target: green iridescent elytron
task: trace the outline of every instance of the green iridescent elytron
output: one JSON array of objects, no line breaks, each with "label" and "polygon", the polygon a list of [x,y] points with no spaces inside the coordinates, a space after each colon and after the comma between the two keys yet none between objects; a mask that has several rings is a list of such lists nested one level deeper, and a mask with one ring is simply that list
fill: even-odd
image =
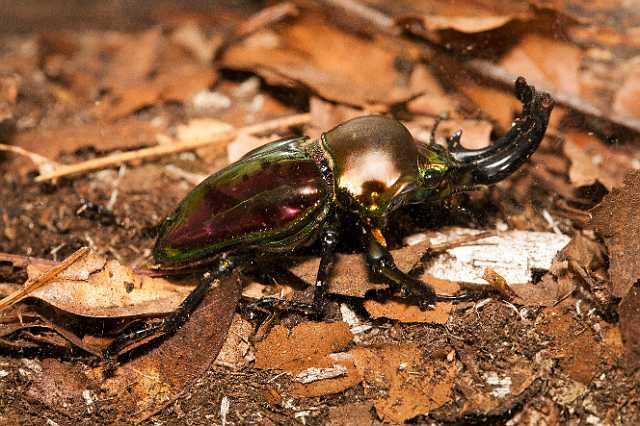
[{"label": "green iridescent elytron", "polygon": [[390,212],[409,204],[441,200],[455,193],[494,183],[507,177],[520,167],[538,147],[545,133],[553,101],[547,93],[538,93],[521,78],[515,82],[515,93],[523,105],[523,112],[506,134],[492,145],[481,150],[466,150],[459,145],[460,131],[449,139],[447,148],[434,144],[417,144],[407,129],[397,120],[381,116],[365,116],[348,121],[325,133],[317,141],[302,137],[273,142],[246,154],[243,158],[207,178],[192,191],[163,223],[153,253],[162,270],[175,270],[205,261],[210,262],[210,272],[175,315],[161,324],[116,339],[105,355],[109,357],[130,340],[159,330],[172,332],[185,320],[213,281],[250,262],[257,257],[289,252],[320,239],[322,250],[321,262],[317,275],[314,309],[320,310],[339,235],[340,216],[346,213],[357,217],[370,270],[400,290],[401,294],[424,306],[439,300],[462,300],[468,295],[447,296],[435,294],[432,287],[399,271],[387,249],[384,234]]}]

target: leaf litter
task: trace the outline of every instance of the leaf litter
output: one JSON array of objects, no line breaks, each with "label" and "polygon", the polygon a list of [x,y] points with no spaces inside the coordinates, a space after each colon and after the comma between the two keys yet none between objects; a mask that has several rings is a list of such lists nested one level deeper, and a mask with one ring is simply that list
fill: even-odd
[{"label": "leaf litter", "polygon": [[[338,0],[242,9],[224,6],[214,12],[168,12],[160,4],[150,26],[81,32],[74,28],[4,38],[0,70],[0,142],[12,144],[0,160],[0,252],[0,280],[4,296],[32,281],[82,246],[93,251],[0,315],[1,371],[0,417],[16,423],[77,420],[190,422],[196,418],[233,423],[315,421],[362,424],[374,422],[511,421],[612,423],[640,417],[632,400],[637,397],[637,261],[640,249],[635,244],[637,173],[640,164],[638,111],[633,101],[637,86],[633,14],[603,4],[505,5],[471,2],[346,2]],[[399,268],[434,284],[444,294],[484,284],[483,275],[510,297],[491,297],[476,303],[440,303],[423,311],[389,296],[386,284],[371,281],[363,256],[351,247],[340,254],[332,279],[326,317],[314,323],[284,311],[269,320],[270,328],[235,313],[242,280],[244,297],[298,298],[305,283],[313,283],[319,259],[315,254],[295,260],[283,278],[274,273],[276,284],[265,285],[264,277],[233,277],[216,287],[176,335],[131,350],[107,381],[93,360],[118,332],[144,321],[155,322],[174,310],[191,288],[189,281],[139,275],[132,267],[148,264],[155,226],[196,181],[253,148],[281,136],[304,133],[313,137],[345,119],[373,112],[390,112],[403,119],[418,140],[428,141],[434,121],[444,118],[436,135],[439,142],[462,127],[464,147],[480,148],[508,129],[519,106],[508,89],[517,73],[549,91],[562,105],[553,115],[548,136],[522,172],[495,187],[401,219],[399,233],[390,239]],[[124,171],[105,170],[36,187],[30,179],[33,159],[41,174],[69,163],[81,164],[113,152],[114,159],[100,167],[121,166],[117,151],[215,139],[221,125],[234,129],[308,111],[309,115],[290,125],[278,124],[250,135],[230,135],[206,148],[149,161],[134,157]],[[445,225],[477,230],[500,229],[496,236],[441,249],[434,235]],[[97,216],[77,214],[80,197],[111,208],[114,220],[107,226]],[[447,240],[456,240],[455,230],[444,229]],[[618,16],[617,21],[592,17]]]}]

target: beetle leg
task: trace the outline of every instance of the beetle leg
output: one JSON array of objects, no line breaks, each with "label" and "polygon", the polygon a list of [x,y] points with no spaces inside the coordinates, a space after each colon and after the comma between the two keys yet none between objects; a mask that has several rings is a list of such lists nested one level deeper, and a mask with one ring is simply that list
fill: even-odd
[{"label": "beetle leg", "polygon": [[227,256],[218,261],[216,269],[205,273],[200,279],[199,283],[183,301],[179,306],[176,311],[159,322],[151,324],[146,324],[141,328],[128,333],[122,334],[115,338],[104,351],[102,356],[108,370],[113,367],[113,363],[121,350],[152,335],[158,334],[158,337],[176,332],[185,322],[196,308],[214,282],[230,274],[236,267],[238,263],[237,258]]},{"label": "beetle leg", "polygon": [[418,280],[403,272],[397,267],[393,258],[383,241],[379,241],[375,236],[377,234],[373,233],[369,236],[367,255],[367,260],[370,270],[376,275],[383,277],[400,290],[403,297],[416,297],[421,306],[427,306],[436,302],[436,296],[435,292],[431,286]]},{"label": "beetle leg", "polygon": [[376,275],[384,277],[396,287],[400,289],[402,297],[407,298],[413,298],[417,300],[419,306],[423,307],[427,307],[438,301],[463,301],[480,299],[487,296],[487,291],[481,290],[450,295],[436,294],[432,286],[403,272],[397,267],[391,254],[388,250],[381,233],[378,229],[373,229],[369,235],[367,260],[371,271]]},{"label": "beetle leg", "polygon": [[320,237],[322,250],[320,263],[316,277],[313,304],[313,308],[315,315],[320,316],[324,307],[328,279],[335,261],[335,253],[340,234],[338,227],[339,221],[335,218],[324,223]]}]

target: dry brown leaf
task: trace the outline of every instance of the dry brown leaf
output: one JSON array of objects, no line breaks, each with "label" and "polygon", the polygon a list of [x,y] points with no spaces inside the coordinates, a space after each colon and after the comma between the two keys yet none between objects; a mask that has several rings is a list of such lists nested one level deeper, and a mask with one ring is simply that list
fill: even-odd
[{"label": "dry brown leaf", "polygon": [[21,80],[18,75],[0,75],[0,142],[4,140],[5,138],[15,125],[14,114],[15,104],[19,91]]},{"label": "dry brown leaf", "polygon": [[[163,130],[163,126],[155,126],[143,121],[132,119],[127,119],[107,126],[98,122],[74,125],[67,124],[61,127],[45,128],[38,127],[17,134],[13,141],[15,145],[48,158],[54,160],[62,153],[71,153],[83,147],[93,147],[101,151],[106,151],[152,145],[156,144],[155,135]],[[15,159],[17,170],[26,172],[32,168],[31,162],[19,159]]]},{"label": "dry brown leaf", "polygon": [[[371,300],[366,300],[363,305],[371,317],[375,319],[383,317],[407,323],[422,323],[445,324],[448,320],[452,307],[452,303],[442,302],[436,303],[433,309],[422,309],[415,305],[409,304],[405,302],[390,299],[382,302]],[[438,294],[455,294],[460,290],[460,286],[456,283],[437,279],[425,273],[421,278],[424,282],[429,283]]]},{"label": "dry brown leaf", "polygon": [[297,375],[308,369],[316,369],[335,368],[339,365],[343,373],[335,377],[306,383],[293,382],[289,390],[297,396],[306,397],[324,395],[340,392],[357,384],[361,379],[350,357],[337,352],[344,350],[349,344],[353,337],[347,324],[343,322],[329,323],[320,323],[306,322],[297,326],[291,331],[282,326],[275,326],[264,340],[256,344],[256,357],[255,368],[262,368],[282,369]]},{"label": "dry brown leaf", "polygon": [[230,327],[228,335],[215,361],[216,365],[219,365],[238,370],[244,367],[250,359],[252,357],[250,353],[251,349],[250,339],[254,331],[254,326],[248,321],[243,318],[238,314],[235,314]]},{"label": "dry brown leaf", "polygon": [[426,2],[411,0],[396,1],[390,4],[379,0],[369,0],[368,3],[378,4],[380,8],[390,11],[400,24],[410,20],[418,20],[427,31],[453,30],[471,34],[496,29],[514,20],[527,20],[531,18],[531,11],[523,4],[516,2],[488,3],[461,0],[451,1],[438,1]]},{"label": "dry brown leaf", "polygon": [[330,353],[338,352],[345,349],[351,341],[353,337],[347,324],[343,322],[327,323],[305,322],[290,330],[280,325],[275,326],[264,340],[256,344],[256,357],[255,368],[283,369],[296,374],[307,367],[319,367],[318,363],[325,360]]},{"label": "dry brown leaf", "polygon": [[515,292],[511,289],[505,278],[492,269],[487,267],[484,272],[482,279],[486,280],[494,289],[498,290],[505,299],[510,300],[517,296]]},{"label": "dry brown leaf", "polygon": [[83,395],[83,391],[86,396],[89,387],[95,387],[98,383],[92,378],[83,372],[79,364],[67,363],[51,358],[46,358],[40,363],[35,360],[30,360],[30,363],[37,363],[32,370],[32,381],[26,393],[30,399],[38,401],[51,409],[71,416],[78,415],[78,411],[84,411],[87,402]]},{"label": "dry brown leaf", "polygon": [[[78,262],[47,285],[31,293],[30,297],[39,299],[69,313],[90,317],[123,317],[164,314],[173,312],[179,304],[190,292],[193,287],[172,283],[164,279],[135,274],[132,269],[113,260],[108,260],[94,253],[90,253],[82,260]],[[27,270],[30,280],[36,277],[43,271],[38,266],[30,266]]]},{"label": "dry brown leaf", "polygon": [[401,423],[418,415],[427,413],[443,405],[451,399],[453,384],[456,374],[455,361],[439,360],[429,360],[425,361],[418,346],[409,344],[403,345],[388,345],[372,348],[359,347],[349,351],[352,355],[359,373],[362,377],[366,396],[376,398],[375,407],[378,415],[383,421]]},{"label": "dry brown leaf", "polygon": [[637,370],[640,366],[640,335],[638,331],[640,328],[640,281],[629,290],[629,291],[622,301],[618,309],[620,317],[620,329],[622,340],[624,344],[624,359],[626,367],[629,371]]},{"label": "dry brown leaf", "polygon": [[361,403],[350,403],[329,408],[329,413],[327,422],[327,426],[371,426],[374,420],[371,411],[373,404],[369,402],[363,402]]},{"label": "dry brown leaf", "polygon": [[408,323],[422,323],[445,324],[448,320],[451,309],[451,303],[439,303],[432,309],[422,309],[417,306],[393,300],[387,300],[383,302],[379,302],[374,300],[366,300],[363,304],[369,315],[374,319],[382,318],[382,317]]},{"label": "dry brown leaf", "polygon": [[580,88],[579,71],[583,55],[581,49],[572,44],[534,34],[524,36],[522,41],[507,54],[499,63],[505,70],[514,75],[524,75],[529,83],[535,86],[548,87],[562,93],[576,96],[580,95]]},{"label": "dry brown leaf", "polygon": [[610,264],[609,273],[611,280],[611,293],[617,297],[624,297],[636,281],[640,279],[640,263],[637,258],[640,251],[640,217],[638,213],[640,209],[640,171],[635,171],[628,174],[624,180],[625,186],[621,188],[616,188],[609,194],[605,196],[601,203],[592,210],[592,225],[597,232],[604,237],[609,253]]},{"label": "dry brown leaf", "polygon": [[576,286],[575,281],[568,277],[564,276],[557,278],[547,273],[541,281],[535,284],[516,284],[509,287],[515,293],[516,297],[513,302],[519,305],[532,306],[554,306],[573,292]]},{"label": "dry brown leaf", "polygon": [[[216,358],[224,342],[238,302],[240,298],[241,278],[235,274],[220,281],[219,285],[209,290],[202,301],[186,322],[175,334],[164,339],[156,346],[116,369],[113,376],[102,383],[102,388],[108,398],[117,398],[120,422],[138,422],[149,417],[170,403],[190,384],[204,374]],[[98,369],[95,374],[99,376],[102,372]]]},{"label": "dry brown leaf", "polygon": [[161,29],[156,27],[138,34],[127,37],[123,37],[122,44],[110,60],[102,82],[103,86],[117,92],[144,81],[151,74],[158,59],[162,42],[162,33]]},{"label": "dry brown leaf", "polygon": [[323,100],[313,95],[310,100],[310,113],[312,117],[311,121],[315,127],[304,133],[311,138],[319,137],[321,133],[329,130],[341,123],[356,117],[367,114],[364,111],[339,104],[334,104]]},{"label": "dry brown leaf", "polygon": [[197,93],[206,89],[215,83],[218,74],[209,67],[204,65],[184,63],[163,69],[156,77],[151,80],[132,85],[119,91],[113,97],[102,102],[98,109],[98,114],[111,121],[124,117],[144,107],[152,105],[160,101],[171,101],[184,102]]},{"label": "dry brown leaf", "polygon": [[227,158],[229,163],[232,163],[238,160],[250,151],[264,145],[279,138],[276,137],[257,137],[246,133],[242,133],[227,145]]},{"label": "dry brown leaf", "polygon": [[464,396],[464,410],[473,412],[488,413],[504,405],[506,401],[512,400],[526,390],[536,378],[529,361],[513,357],[506,368],[495,369],[496,371],[481,369],[469,355],[464,360],[466,368],[456,384]]},{"label": "dry brown leaf", "polygon": [[408,103],[407,108],[411,113],[435,116],[441,116],[447,114],[454,114],[458,108],[457,102],[450,96],[445,91],[437,79],[425,64],[419,64],[414,67],[409,84],[412,89],[422,94]]},{"label": "dry brown leaf", "polygon": [[458,86],[461,91],[477,105],[479,110],[486,114],[498,123],[503,131],[510,129],[515,113],[519,111],[521,107],[519,102],[513,95],[501,90],[489,87],[477,85],[468,79],[463,79]]},{"label": "dry brown leaf", "polygon": [[[331,278],[328,284],[328,291],[334,294],[338,294],[355,297],[364,297],[368,290],[388,288],[387,284],[379,283],[372,283],[369,277],[369,270],[367,265],[361,254],[339,254],[336,259]],[[315,281],[320,261],[320,259],[315,257],[303,260],[291,268],[291,272],[309,285]],[[283,284],[293,284],[286,281],[282,281]]]},{"label": "dry brown leaf", "polygon": [[210,64],[217,50],[222,44],[222,39],[219,35],[215,37],[208,39],[198,24],[192,21],[188,21],[183,23],[171,33],[171,40],[178,45],[186,49],[203,64]]},{"label": "dry brown leaf", "polygon": [[637,64],[632,67],[622,85],[618,90],[613,101],[613,109],[615,112],[625,116],[640,118],[640,65]]},{"label": "dry brown leaf", "polygon": [[550,348],[550,354],[558,360],[559,366],[571,379],[588,386],[595,375],[603,368],[609,368],[616,363],[620,354],[620,345],[615,342],[615,328],[602,321],[598,323],[602,334],[605,338],[604,342],[575,315],[576,308],[575,301],[569,300],[551,308],[546,308],[543,315],[538,318],[536,322],[538,331],[552,338],[554,343]]},{"label": "dry brown leaf", "polygon": [[640,160],[640,155],[612,146],[608,146],[595,136],[584,132],[570,131],[564,133],[565,142],[564,147],[565,154],[571,162],[569,173],[570,180],[577,186],[592,184],[597,178],[609,191],[615,186],[622,186],[625,176],[633,167],[634,157]]},{"label": "dry brown leaf", "polygon": [[[371,41],[340,30],[308,15],[303,15],[292,23],[279,28],[278,32],[267,30],[257,32],[240,43],[230,47],[223,56],[223,65],[229,68],[254,71],[272,84],[292,86],[302,85],[310,88],[324,98],[349,105],[364,106],[374,103],[389,104],[406,100],[417,94],[408,86],[408,76],[404,80],[395,66],[398,56],[406,58],[414,54],[405,45],[377,36]],[[377,84],[371,85],[371,73],[362,70],[375,71]]]}]

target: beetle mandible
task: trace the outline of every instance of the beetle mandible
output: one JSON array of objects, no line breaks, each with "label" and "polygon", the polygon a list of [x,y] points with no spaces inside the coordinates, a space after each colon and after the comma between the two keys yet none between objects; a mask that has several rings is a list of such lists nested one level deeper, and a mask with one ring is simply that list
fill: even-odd
[{"label": "beetle mandible", "polygon": [[208,177],[188,194],[173,213],[164,220],[152,255],[162,270],[191,265],[205,259],[212,263],[209,271],[175,313],[160,323],[116,338],[103,354],[108,361],[131,341],[159,332],[172,333],[186,320],[213,282],[248,264],[256,256],[288,252],[320,239],[321,261],[317,275],[313,306],[316,311],[320,309],[339,237],[339,217],[347,212],[356,216],[363,232],[363,245],[371,273],[384,279],[423,306],[442,300],[464,300],[467,294],[448,296],[436,294],[431,286],[399,271],[388,249],[384,234],[389,213],[405,205],[445,199],[455,193],[495,183],[511,175],[534,153],[543,138],[554,102],[547,93],[538,93],[520,76],[515,83],[515,94],[523,105],[523,112],[505,135],[489,147],[477,150],[467,150],[460,146],[460,131],[448,139],[448,149],[434,143],[416,143],[407,129],[395,119],[373,115],[352,119],[324,133],[316,140],[300,137],[276,141],[253,150],[236,162]]}]

